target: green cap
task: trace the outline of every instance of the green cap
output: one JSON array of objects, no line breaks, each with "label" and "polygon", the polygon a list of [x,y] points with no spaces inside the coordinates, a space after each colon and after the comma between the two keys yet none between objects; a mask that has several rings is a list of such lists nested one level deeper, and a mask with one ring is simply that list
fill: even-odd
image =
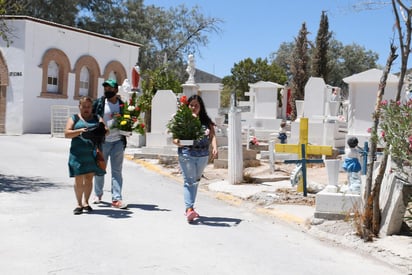
[{"label": "green cap", "polygon": [[109,86],[113,88],[117,88],[118,86],[117,82],[115,81],[117,80],[109,79],[105,81],[104,81],[102,85],[105,86]]}]

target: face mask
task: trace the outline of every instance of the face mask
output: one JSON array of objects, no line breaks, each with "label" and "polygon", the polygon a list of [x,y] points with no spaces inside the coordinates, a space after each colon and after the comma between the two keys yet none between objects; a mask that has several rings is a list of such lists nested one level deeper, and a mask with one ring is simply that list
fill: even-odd
[{"label": "face mask", "polygon": [[111,98],[115,96],[116,94],[117,93],[112,91],[108,91],[104,93],[105,97],[107,98]]}]

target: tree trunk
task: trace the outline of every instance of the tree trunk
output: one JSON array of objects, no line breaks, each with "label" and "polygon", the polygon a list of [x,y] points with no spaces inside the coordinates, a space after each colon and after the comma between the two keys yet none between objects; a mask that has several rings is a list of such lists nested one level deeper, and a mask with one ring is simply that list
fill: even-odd
[{"label": "tree trunk", "polygon": [[375,180],[375,184],[372,190],[372,192],[371,196],[373,199],[373,214],[372,227],[372,231],[375,236],[378,236],[380,229],[381,216],[379,200],[381,187],[382,182],[387,163],[388,158],[388,154],[386,153],[385,153],[382,160],[381,165],[380,163],[378,174]]},{"label": "tree trunk", "polygon": [[363,229],[362,236],[365,241],[371,241],[374,233],[373,226],[373,222],[380,219],[374,216],[375,212],[379,213],[378,216],[380,216],[379,209],[379,196],[381,183],[386,166],[386,162],[381,164],[381,169],[379,170],[379,174],[375,181],[374,192],[371,192],[372,188],[373,173],[374,161],[377,149],[377,140],[378,142],[377,132],[379,123],[380,111],[380,104],[384,94],[387,78],[393,62],[397,58],[396,51],[397,47],[391,44],[390,49],[390,54],[387,60],[387,62],[380,81],[373,117],[374,121],[371,133],[370,144],[370,150],[368,155],[367,174],[364,197],[365,206],[363,218]]},{"label": "tree trunk", "polygon": [[151,109],[149,109],[145,111],[144,122],[145,122],[146,132],[147,133],[151,132]]}]

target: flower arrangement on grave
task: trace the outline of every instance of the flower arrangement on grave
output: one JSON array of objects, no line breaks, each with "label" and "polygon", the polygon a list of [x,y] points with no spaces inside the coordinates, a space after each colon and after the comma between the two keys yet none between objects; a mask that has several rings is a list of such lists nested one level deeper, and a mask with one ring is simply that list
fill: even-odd
[{"label": "flower arrangement on grave", "polygon": [[180,100],[176,114],[172,118],[168,123],[167,126],[168,131],[171,133],[174,139],[185,140],[197,140],[203,137],[205,133],[204,129],[202,127],[200,120],[192,111],[189,107],[186,96],[181,96]]},{"label": "flower arrangement on grave", "polygon": [[406,165],[408,166],[412,165],[412,100],[409,100],[403,103],[399,101],[390,100],[389,103],[387,100],[383,100],[380,104],[380,126],[381,130],[380,137],[382,141],[390,145],[388,150],[390,155],[397,165],[401,168]]},{"label": "flower arrangement on grave", "polygon": [[127,102],[126,100],[125,103],[120,105],[121,112],[113,115],[115,122],[113,127],[125,132],[136,132],[142,135],[145,133],[145,125],[140,117],[140,111],[141,109],[137,102],[137,95],[135,91]]},{"label": "flower arrangement on grave", "polygon": [[258,140],[256,136],[253,136],[249,142],[250,145],[259,145],[259,144]]}]

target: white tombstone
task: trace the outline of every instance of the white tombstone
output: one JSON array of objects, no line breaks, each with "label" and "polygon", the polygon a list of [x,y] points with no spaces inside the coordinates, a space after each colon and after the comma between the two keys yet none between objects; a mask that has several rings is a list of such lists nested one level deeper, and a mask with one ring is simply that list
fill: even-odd
[{"label": "white tombstone", "polygon": [[[246,122],[248,127],[250,126],[260,132],[271,132],[279,130],[281,120],[286,119],[286,107],[287,97],[286,93],[283,93],[284,86],[273,82],[264,81],[260,81],[253,84],[249,84],[250,90],[245,95],[249,96],[250,114],[242,113],[242,120],[244,120],[247,116],[250,120]],[[283,97],[278,101],[278,95]]]},{"label": "white tombstone", "polygon": [[219,110],[221,105],[221,92],[223,87],[222,84],[218,83],[198,83],[199,88],[199,92],[203,100],[208,114],[210,118],[214,121],[215,121],[221,117],[219,114]]},{"label": "white tombstone", "polygon": [[325,109],[326,103],[329,99],[327,86],[322,78],[316,77],[310,77],[308,81],[305,86],[304,109],[304,116],[307,117],[311,121],[322,119],[326,115]]},{"label": "white tombstone", "polygon": [[209,116],[216,125],[217,129],[216,130],[216,134],[217,142],[219,146],[226,146],[228,143],[228,138],[226,134],[227,130],[227,126],[224,126],[223,123],[225,119],[224,115],[219,115],[219,111],[221,103],[221,91],[223,87],[221,83],[198,83],[200,95],[204,101],[205,107]]},{"label": "white tombstone", "polygon": [[146,147],[150,147],[154,148],[158,147],[171,146],[171,135],[167,132],[167,128],[166,126],[169,121],[176,112],[177,110],[177,98],[174,92],[170,90],[158,90],[156,94],[152,100],[151,132],[146,134]]},{"label": "white tombstone", "polygon": [[[348,112],[348,136],[356,136],[359,140],[359,144],[362,144],[369,139],[370,134],[366,131],[372,127],[372,114],[374,110],[376,102],[378,89],[381,77],[382,77],[383,71],[378,69],[371,69],[345,78],[342,80],[349,85]],[[399,78],[393,74],[389,74],[386,83],[385,92],[383,98],[387,100],[395,99]]]}]

